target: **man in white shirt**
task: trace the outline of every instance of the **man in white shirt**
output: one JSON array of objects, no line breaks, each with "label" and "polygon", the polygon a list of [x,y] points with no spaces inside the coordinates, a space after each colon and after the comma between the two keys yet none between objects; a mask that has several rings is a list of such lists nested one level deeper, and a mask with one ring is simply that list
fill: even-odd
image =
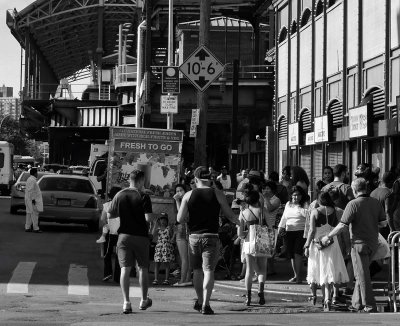
[{"label": "man in white shirt", "polygon": [[30,168],[30,177],[27,179],[25,193],[26,218],[25,228],[25,232],[32,232],[32,225],[33,227],[33,232],[38,233],[43,232],[40,230],[38,225],[39,213],[43,211],[43,203],[42,194],[39,187],[37,183],[37,179],[38,175],[37,168]]},{"label": "man in white shirt", "polygon": [[223,166],[221,169],[221,174],[217,177],[217,181],[219,181],[224,189],[230,189],[231,187],[231,178],[229,174],[226,166]]}]

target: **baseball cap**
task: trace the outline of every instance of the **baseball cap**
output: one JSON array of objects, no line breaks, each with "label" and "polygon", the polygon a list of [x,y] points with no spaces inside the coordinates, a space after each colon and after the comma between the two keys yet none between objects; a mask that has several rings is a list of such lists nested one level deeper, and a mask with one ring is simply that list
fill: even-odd
[{"label": "baseball cap", "polygon": [[194,172],[194,177],[201,180],[210,180],[211,178],[211,174],[208,169],[204,166],[200,166],[196,168]]}]

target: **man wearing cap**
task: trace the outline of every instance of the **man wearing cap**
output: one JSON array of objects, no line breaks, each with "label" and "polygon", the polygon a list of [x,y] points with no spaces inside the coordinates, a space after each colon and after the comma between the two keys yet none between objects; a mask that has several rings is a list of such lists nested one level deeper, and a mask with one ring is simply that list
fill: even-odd
[{"label": "man wearing cap", "polygon": [[[196,185],[196,189],[187,192],[182,199],[181,205],[176,219],[180,223],[187,223],[189,231],[189,242],[190,260],[194,270],[193,281],[195,289],[197,295],[197,299],[194,304],[194,309],[206,315],[214,314],[209,302],[214,285],[214,271],[218,260],[219,252],[219,242],[218,233],[220,208],[227,218],[234,223],[238,224],[238,218],[229,207],[225,195],[220,191],[211,187],[211,175],[205,166],[199,166],[194,173],[194,178]],[[188,220],[185,219],[188,215]]]},{"label": "man wearing cap", "polygon": [[229,174],[228,176],[228,171],[226,166],[223,166],[221,169],[221,174],[217,177],[217,181],[219,181],[224,189],[230,189],[231,187],[231,178]]}]

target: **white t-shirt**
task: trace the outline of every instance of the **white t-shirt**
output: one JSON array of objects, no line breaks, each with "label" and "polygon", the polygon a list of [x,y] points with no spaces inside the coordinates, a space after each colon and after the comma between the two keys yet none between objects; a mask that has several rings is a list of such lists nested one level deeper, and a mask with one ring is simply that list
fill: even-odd
[{"label": "white t-shirt", "polygon": [[279,224],[279,228],[284,228],[288,231],[304,231],[307,216],[308,212],[308,208],[303,208],[297,205],[293,205],[291,202],[287,202],[281,220]]}]

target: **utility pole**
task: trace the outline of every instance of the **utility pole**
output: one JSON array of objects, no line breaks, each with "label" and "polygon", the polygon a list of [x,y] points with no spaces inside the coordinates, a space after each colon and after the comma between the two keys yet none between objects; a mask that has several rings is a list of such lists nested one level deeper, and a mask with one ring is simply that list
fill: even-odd
[{"label": "utility pole", "polygon": [[[197,90],[197,104],[199,111],[199,124],[197,128],[197,135],[195,139],[195,143],[194,162],[196,166],[203,165],[207,165],[207,153],[206,149],[207,135],[207,121],[208,99],[208,95],[207,91],[202,92]],[[210,16],[211,6],[209,0],[200,0],[200,16],[199,39],[199,45],[205,45],[207,48],[209,45]]]},{"label": "utility pole", "polygon": [[[168,26],[168,66],[173,66],[174,64],[174,48],[173,43],[174,39],[173,14],[173,0],[169,0],[169,5]],[[168,113],[167,116],[167,129],[173,129],[173,113]],[[168,95],[174,95],[170,93],[169,93]]]}]

